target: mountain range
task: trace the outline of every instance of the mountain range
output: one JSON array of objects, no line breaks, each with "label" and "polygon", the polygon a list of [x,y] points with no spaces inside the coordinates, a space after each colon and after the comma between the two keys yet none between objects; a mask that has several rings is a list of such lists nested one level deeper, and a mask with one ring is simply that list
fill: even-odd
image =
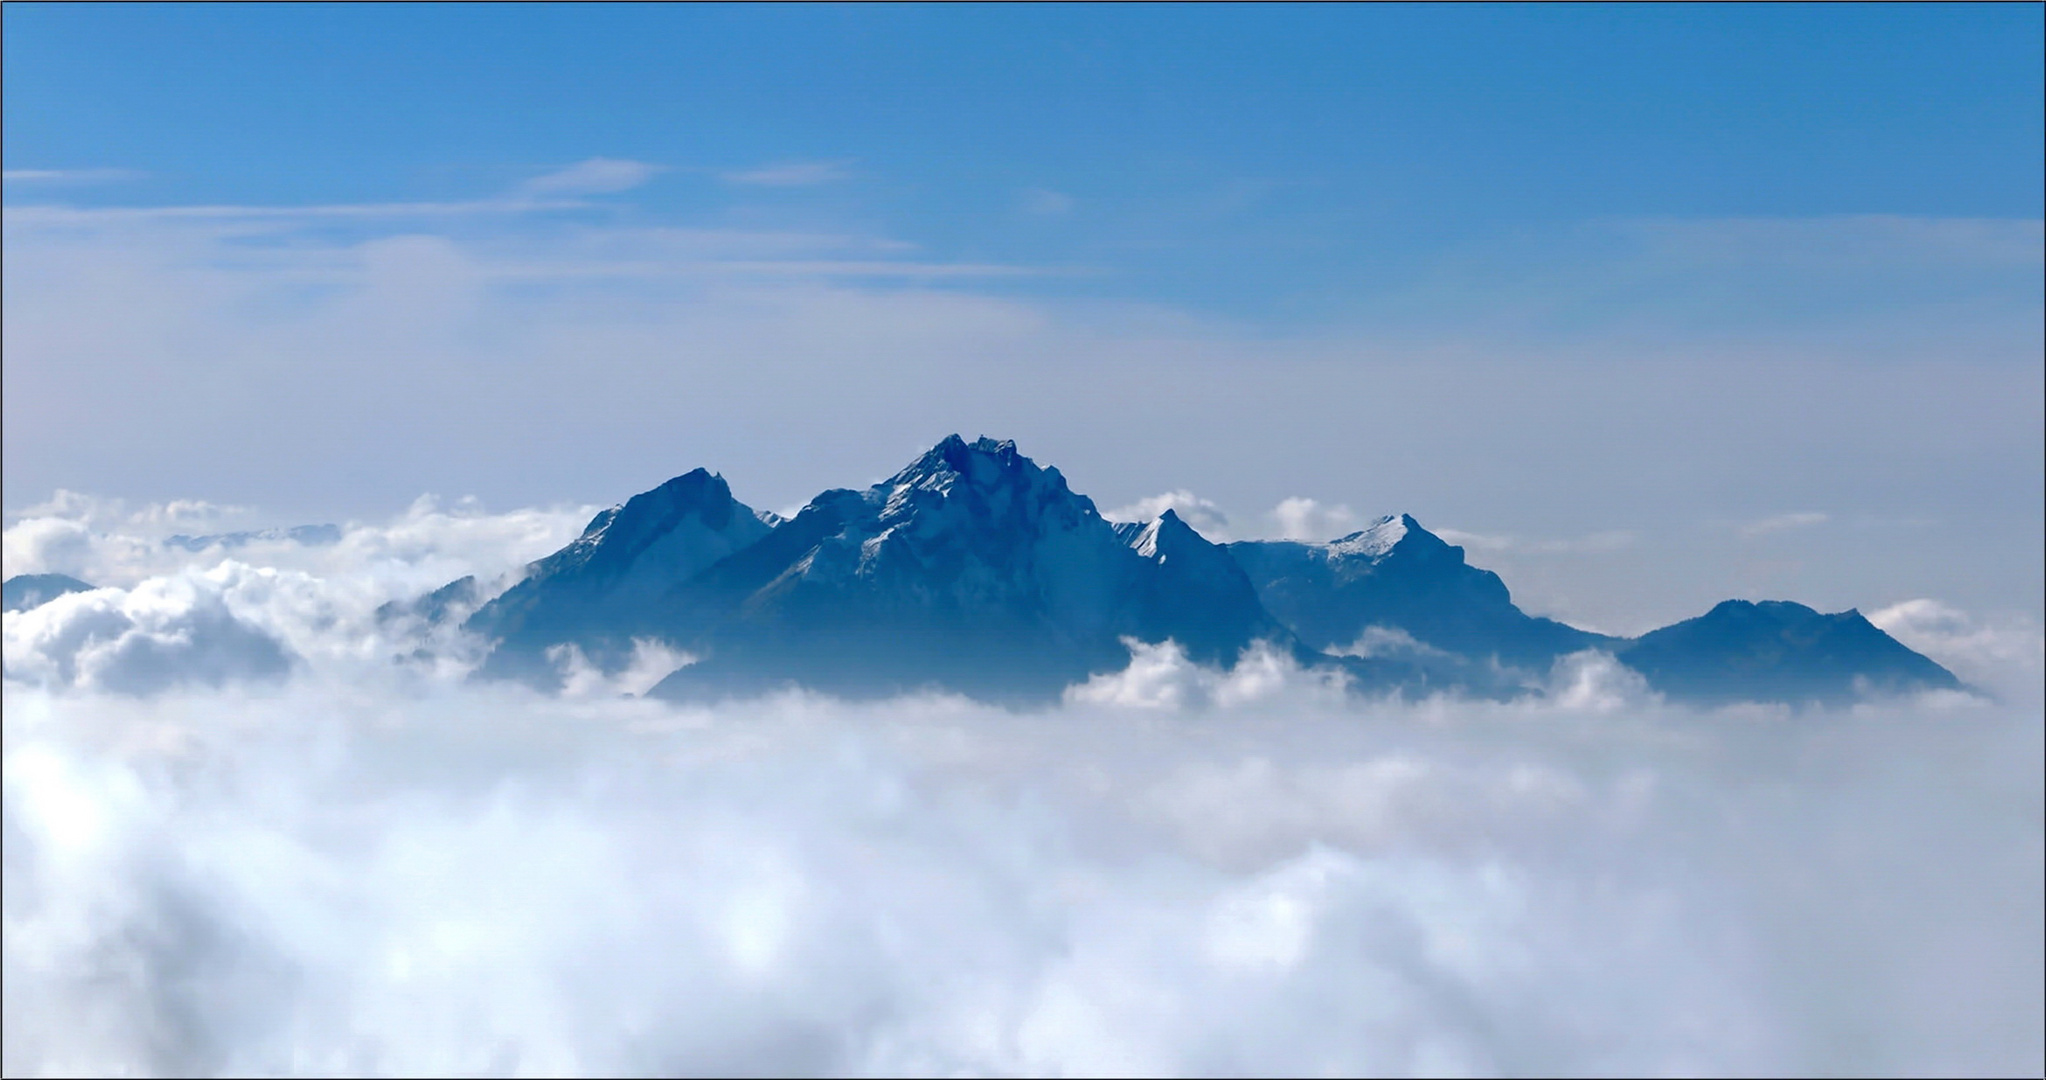
[{"label": "mountain range", "polygon": [[1952,674],[1850,611],[1827,615],[1793,602],[1728,600],[1701,616],[1631,639],[1603,635],[1521,612],[1501,579],[1403,513],[1327,543],[1276,541],[1211,542],[1169,509],[1150,522],[1110,522],[1053,467],[1040,467],[1009,442],[952,435],[887,480],[862,490],[826,490],[786,520],[739,503],[722,477],[699,468],[599,514],[571,545],[531,565],[521,582],[479,607],[468,578],[388,613],[447,620],[473,608],[463,626],[495,644],[479,676],[557,684],[565,648],[612,672],[632,662],[635,641],[657,640],[697,658],[652,688],[654,697],[701,700],[794,685],[859,698],[930,688],[1014,704],[1054,698],[1068,685],[1127,665],[1131,643],[1175,642],[1194,661],[1228,669],[1259,641],[1309,667],[1341,671],[1362,692],[1452,692],[1505,698],[1538,691],[1559,658],[1586,650],[1606,650],[1671,699],[1842,703],[1875,694],[1961,686]]},{"label": "mountain range", "polygon": [[[491,646],[477,676],[560,686],[570,651],[611,674],[631,666],[645,642],[658,642],[693,658],[649,691],[662,699],[712,699],[796,686],[857,698],[933,688],[1015,705],[1057,698],[1069,685],[1128,665],[1133,643],[1174,643],[1194,662],[1228,669],[1260,643],[1309,668],[1339,673],[1359,692],[1420,695],[1440,691],[1502,699],[1542,692],[1558,659],[1592,649],[1609,653],[1669,699],[1711,704],[1750,701],[1839,704],[1877,695],[1962,687],[1952,673],[1898,642],[1853,610],[1828,615],[1788,601],[1726,600],[1702,615],[1632,638],[1604,635],[1522,612],[1499,577],[1403,513],[1331,541],[1210,541],[1170,509],[1148,522],[1110,522],[1054,468],[1039,466],[1008,442],[949,436],[889,479],[862,490],[826,490],[787,519],[739,503],[722,477],[699,468],[599,513],[571,544],[529,566],[518,582],[494,597],[472,576],[377,611],[379,620],[461,625]],[[24,610],[92,585],[61,575],[25,575],[4,582],[6,610]],[[340,530],[323,526],[177,540],[196,549],[262,539],[332,544]]]}]

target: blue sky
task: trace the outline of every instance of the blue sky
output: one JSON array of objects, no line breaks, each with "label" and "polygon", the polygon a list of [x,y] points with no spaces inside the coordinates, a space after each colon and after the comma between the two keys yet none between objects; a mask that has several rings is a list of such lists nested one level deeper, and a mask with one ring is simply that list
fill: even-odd
[{"label": "blue sky", "polygon": [[[8,169],[129,169],[144,178],[64,191],[75,204],[328,203],[474,198],[591,156],[632,159],[666,167],[635,196],[634,212],[798,226],[860,222],[953,259],[1040,263],[1112,274],[1116,292],[1237,309],[1395,283],[1442,248],[1514,229],[1596,218],[1887,214],[2036,218],[2042,181],[2040,7],[1241,7],[769,8],[673,6],[357,6],[19,5],[6,14],[5,155]],[[721,182],[780,166],[783,184]]]},{"label": "blue sky", "polygon": [[1837,608],[1927,597],[2038,608],[2041,551],[2042,25],[2040,6],[1190,7],[222,6],[10,4],[4,10],[6,506],[13,513],[60,488],[140,501],[193,498],[260,507],[284,523],[386,513],[423,491],[479,495],[492,506],[615,500],[700,464],[724,470],[742,498],[773,509],[884,474],[950,431],[1011,437],[1111,508],[1176,490],[1213,503],[1239,536],[1273,528],[1270,507],[1294,497],[1360,516],[1401,509],[1462,534],[1538,608],[1618,629],[1680,617],[1726,595],[1778,595]]}]

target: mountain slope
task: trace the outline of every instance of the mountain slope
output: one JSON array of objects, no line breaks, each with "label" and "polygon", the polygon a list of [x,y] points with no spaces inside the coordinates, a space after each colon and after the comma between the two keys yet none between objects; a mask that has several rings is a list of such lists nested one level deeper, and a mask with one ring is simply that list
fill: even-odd
[{"label": "mountain slope", "polygon": [[1152,642],[1173,638],[1204,662],[1227,665],[1259,637],[1288,637],[1263,610],[1243,574],[1221,552],[1175,519],[1165,524],[1163,546],[1143,553],[1128,544],[1085,497],[1072,492],[1056,468],[1040,468],[1010,443],[984,439],[969,444],[954,434],[890,479],[861,492],[827,491],[755,547],[726,559],[663,597],[663,635],[702,647],[704,662],[679,671],[654,692],[663,696],[722,693],[787,681],[861,696],[927,686],[1004,699],[1052,696],[1071,682],[1127,662],[1124,636]]},{"label": "mountain slope", "polygon": [[[1214,545],[1169,510],[1151,522],[1111,524],[1053,468],[1038,466],[1009,443],[952,435],[887,480],[864,490],[826,490],[788,521],[756,513],[734,498],[722,477],[697,469],[598,515],[575,542],[531,566],[525,580],[475,611],[463,626],[495,643],[481,675],[559,684],[557,646],[572,645],[606,671],[626,666],[637,638],[657,639],[696,658],[650,691],[665,698],[713,698],[794,685],[858,698],[931,688],[1012,703],[1056,698],[1066,686],[1128,663],[1128,641],[1176,642],[1199,663],[1231,667],[1252,643],[1267,641],[1305,666],[1341,668],[1358,690],[1510,697],[1539,691],[1557,657],[1586,648],[1609,649],[1671,699],[1712,703],[1739,700],[1843,702],[1865,694],[1958,686],[1952,675],[1850,612],[1826,616],[1796,604],[1735,602],[1629,642],[1522,613],[1496,574],[1468,565],[1462,551],[1400,514],[1333,542],[1256,541]],[[464,579],[411,603],[385,605],[380,618],[454,619],[480,598],[476,582]]]},{"label": "mountain slope", "polygon": [[10,578],[0,585],[0,607],[9,612],[31,610],[65,593],[91,591],[96,587],[64,574],[26,574]]},{"label": "mountain slope", "polygon": [[1447,544],[1407,515],[1393,515],[1333,542],[1247,541],[1229,544],[1227,550],[1245,570],[1267,609],[1310,647],[1325,651],[1349,651],[1366,642],[1366,632],[1375,627],[1404,633],[1423,646],[1479,660],[1495,657],[1505,663],[1545,670],[1557,655],[1611,644],[1611,639],[1519,611],[1498,575],[1466,564],[1462,547]]},{"label": "mountain slope", "polygon": [[1728,600],[1704,615],[1651,632],[1618,650],[1619,660],[1643,674],[1652,688],[1676,699],[1705,703],[1757,701],[1844,703],[1864,696],[1928,689],[1961,689],[1960,681],[1938,664],[1904,646],[1854,610],[1828,615],[1791,602]]},{"label": "mountain slope", "polygon": [[661,595],[732,553],[748,547],[770,533],[774,527],[732,496],[724,478],[699,468],[596,515],[579,538],[561,550],[533,564],[524,580],[478,610],[464,626],[499,642],[486,667],[486,674],[551,680],[552,667],[544,653],[554,644],[575,643],[594,655],[629,654],[631,637],[654,620],[653,606]]}]

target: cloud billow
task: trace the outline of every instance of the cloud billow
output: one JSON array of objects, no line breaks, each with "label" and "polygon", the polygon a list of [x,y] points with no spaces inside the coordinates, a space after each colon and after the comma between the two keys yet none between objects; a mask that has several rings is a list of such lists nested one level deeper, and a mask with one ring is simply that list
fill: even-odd
[{"label": "cloud billow", "polygon": [[[1427,719],[1397,707],[1350,712],[1283,686],[1157,725],[1155,713],[1088,703],[1022,717],[932,698],[858,707],[794,696],[691,712],[617,698],[574,705],[516,691],[417,696],[304,685],[283,696],[57,699],[9,687],[7,1071],[288,1072],[331,1061],[356,1072],[1211,1073],[1248,1069],[1377,1073],[1911,1071],[1941,1064],[2010,1070],[2036,1056],[2037,949],[1984,947],[2029,934],[2028,831],[1987,791],[1918,794],[1889,780],[1884,762],[1938,745],[1945,761],[2014,785],[2028,735],[2006,717],[1976,714],[1962,740],[1908,712],[1790,732],[1775,724],[1698,725],[1676,714],[1440,708]],[[1823,1033],[1841,1014],[1886,1027],[1884,1039],[1842,1047]],[[1956,994],[1976,1022],[1949,1027]]]},{"label": "cloud billow", "polygon": [[41,685],[144,695],[185,684],[208,685],[282,680],[290,671],[295,656],[279,640],[231,612],[221,592],[192,579],[155,579],[130,592],[108,589],[64,595],[27,611],[6,614],[7,679]]},{"label": "cloud billow", "polygon": [[[1361,699],[1272,653],[1217,671],[1157,645],[1043,708],[1012,712],[936,695],[854,704],[795,693],[693,708],[628,697],[594,681],[558,696],[468,680],[459,641],[376,609],[453,570],[497,582],[581,524],[572,515],[451,513],[432,503],[315,547],[279,540],[191,552],[130,533],[183,526],[190,513],[112,513],[72,500],[82,548],[14,543],[53,519],[16,522],[8,548],[139,575],[6,615],[5,1072],[1107,1073],[1668,1073],[2026,1071],[2040,1062],[2040,731],[2034,706],[1935,696],[1840,712],[1670,708],[1612,663],[1572,662],[1545,698],[1517,703]],[[1929,641],[1979,645],[1965,614],[1927,602],[1878,616]],[[1985,663],[2031,663],[2006,633],[1982,647]]]}]

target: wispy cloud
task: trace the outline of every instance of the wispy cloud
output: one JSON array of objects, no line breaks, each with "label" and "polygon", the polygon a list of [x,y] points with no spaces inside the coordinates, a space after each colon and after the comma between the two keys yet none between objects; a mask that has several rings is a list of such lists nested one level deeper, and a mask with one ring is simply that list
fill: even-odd
[{"label": "wispy cloud", "polygon": [[780,260],[776,261],[728,261],[715,264],[717,269],[728,272],[830,277],[973,278],[1054,276],[1061,272],[1031,267],[985,263],[912,262],[880,260]]},{"label": "wispy cloud", "polygon": [[1985,619],[1934,599],[1918,597],[1868,613],[1869,621],[1911,647],[1948,666],[1965,680],[1993,688],[2035,692],[2041,665],[2046,663],[2046,638],[2036,617],[2020,612],[2005,612]]},{"label": "wispy cloud", "polygon": [[1795,512],[1768,517],[1748,523],[1738,528],[1737,532],[1741,537],[1750,539],[1771,533],[1787,530],[1805,528],[1822,524],[1829,520],[1829,515],[1819,512]]},{"label": "wispy cloud", "polygon": [[524,213],[545,210],[581,208],[587,204],[574,200],[541,200],[518,198],[446,202],[409,202],[307,205],[298,206],[206,205],[83,208],[43,205],[5,208],[4,214],[9,225],[87,225],[101,223],[192,220],[303,219],[439,217]]},{"label": "wispy cloud", "polygon": [[1267,516],[1275,523],[1279,539],[1319,541],[1332,539],[1353,531],[1359,523],[1356,514],[1344,505],[1326,505],[1306,497],[1290,497],[1281,501]]},{"label": "wispy cloud", "polygon": [[595,157],[535,178],[523,185],[521,190],[530,195],[570,195],[615,193],[641,186],[662,170],[662,166],[632,160]]},{"label": "wispy cloud", "polygon": [[1895,215],[1837,215],[1799,218],[1718,218],[1698,220],[1642,219],[1617,224],[1618,230],[1646,242],[1657,255],[1702,264],[1784,264],[1800,266],[1943,265],[1963,264],[2034,265],[2046,256],[2046,223],[2039,219],[1942,218]]},{"label": "wispy cloud", "polygon": [[[45,205],[7,207],[5,214],[8,224],[23,226],[48,225],[69,226],[125,222],[194,220],[392,219],[506,215],[585,208],[591,205],[576,197],[625,191],[643,184],[664,167],[636,161],[595,157],[531,179],[503,195],[469,200],[348,203],[301,205],[247,205],[225,204],[85,208]],[[46,170],[8,171],[6,179],[43,180],[59,176]]]},{"label": "wispy cloud", "polygon": [[0,171],[0,180],[9,183],[50,183],[57,184],[114,182],[141,178],[147,174],[134,170],[113,168],[93,168],[89,169],[12,169]]},{"label": "wispy cloud", "polygon": [[1451,528],[1438,528],[1430,530],[1450,543],[1486,552],[1515,552],[1539,554],[1595,554],[1616,551],[1632,546],[1638,538],[1634,532],[1623,530],[1606,530],[1569,538],[1532,539],[1503,535],[1478,534]]},{"label": "wispy cloud", "polygon": [[718,177],[727,183],[745,186],[778,187],[793,187],[818,185],[846,180],[852,175],[848,170],[849,161],[812,161],[782,163],[720,173]]},{"label": "wispy cloud", "polygon": [[1141,499],[1128,505],[1105,511],[1102,516],[1112,521],[1149,523],[1169,509],[1210,541],[1222,542],[1232,539],[1228,516],[1217,504],[1188,490],[1181,489]]},{"label": "wispy cloud", "polygon": [[[505,197],[453,202],[372,203],[287,206],[222,205],[138,207],[15,206],[3,211],[11,252],[109,245],[133,252],[138,246],[160,253],[208,251],[211,258],[300,287],[359,288],[367,255],[399,251],[463,252],[431,280],[547,286],[603,282],[852,280],[901,283],[1072,275],[1088,270],[907,258],[918,246],[880,235],[761,230],[591,227],[548,228],[538,234],[515,222],[520,216],[545,211],[593,210],[599,206],[579,199],[538,197],[536,185],[564,192],[624,183],[634,163],[604,162],[600,168],[587,162],[526,185]],[[288,248],[250,247],[238,242],[255,233],[302,238]],[[357,224],[371,236],[323,237],[317,231],[343,219]],[[488,225],[457,228],[460,219],[494,217]],[[424,243],[424,232],[448,235]],[[470,242],[453,243],[457,231]]]},{"label": "wispy cloud", "polygon": [[[1287,532],[1326,541],[1357,524],[1267,521],[1282,492],[1376,512],[1406,509],[1509,579],[1533,610],[1617,630],[1645,630],[1735,594],[1801,597],[1836,609],[1928,594],[1979,607],[1999,602],[1936,555],[1964,534],[2007,581],[2035,581],[2037,523],[2019,522],[1989,485],[1939,482],[1976,467],[2002,491],[2037,489],[2038,367],[1973,334],[2036,344],[2034,312],[1867,303],[1884,330],[1790,321],[1698,340],[1665,318],[1607,332],[1486,320],[1527,297],[1480,275],[1413,318],[1271,336],[1182,307],[1116,302],[1126,278],[1083,290],[1043,269],[957,259],[812,212],[676,219],[604,209],[641,196],[518,196],[519,174],[477,200],[301,207],[23,208],[6,212],[8,491],[41,496],[63,483],[148,495],[203,475],[216,502],[278,501],[312,490],[352,511],[392,490],[473,485],[492,498],[625,494],[700,463],[748,477],[747,499],[778,508],[810,497],[830,478],[817,462],[841,457],[892,469],[906,436],[976,425],[1056,464],[1088,463],[1075,486],[1120,503],[1183,485],[1225,505],[1236,539]],[[1750,566],[1761,547],[1822,539],[1832,556],[1797,580],[1754,582]],[[1745,541],[1737,530],[1768,515],[1822,507],[1831,522]],[[1907,503],[1941,522],[1910,533],[1838,526]],[[1948,464],[1907,471],[1868,505],[1866,474],[1911,459]],[[245,452],[269,445],[311,479],[281,480]],[[1638,263],[1566,267],[1592,293]],[[684,435],[673,434],[676,400],[718,400]],[[405,432],[402,453],[362,434],[361,415]],[[752,434],[767,415],[805,436],[785,447]],[[1448,492],[1483,495],[1483,521],[1444,503]],[[1642,567],[1675,546],[1682,573],[1651,575]],[[810,195],[847,189],[727,189],[728,194]],[[183,439],[193,418],[236,439]],[[17,228],[32,213],[81,223]],[[1438,528],[1462,517],[1477,541]],[[577,432],[548,443],[518,432]],[[1862,343],[1892,360],[1872,369]],[[34,188],[44,203],[74,189]],[[1018,185],[998,193],[1011,216]]]}]

